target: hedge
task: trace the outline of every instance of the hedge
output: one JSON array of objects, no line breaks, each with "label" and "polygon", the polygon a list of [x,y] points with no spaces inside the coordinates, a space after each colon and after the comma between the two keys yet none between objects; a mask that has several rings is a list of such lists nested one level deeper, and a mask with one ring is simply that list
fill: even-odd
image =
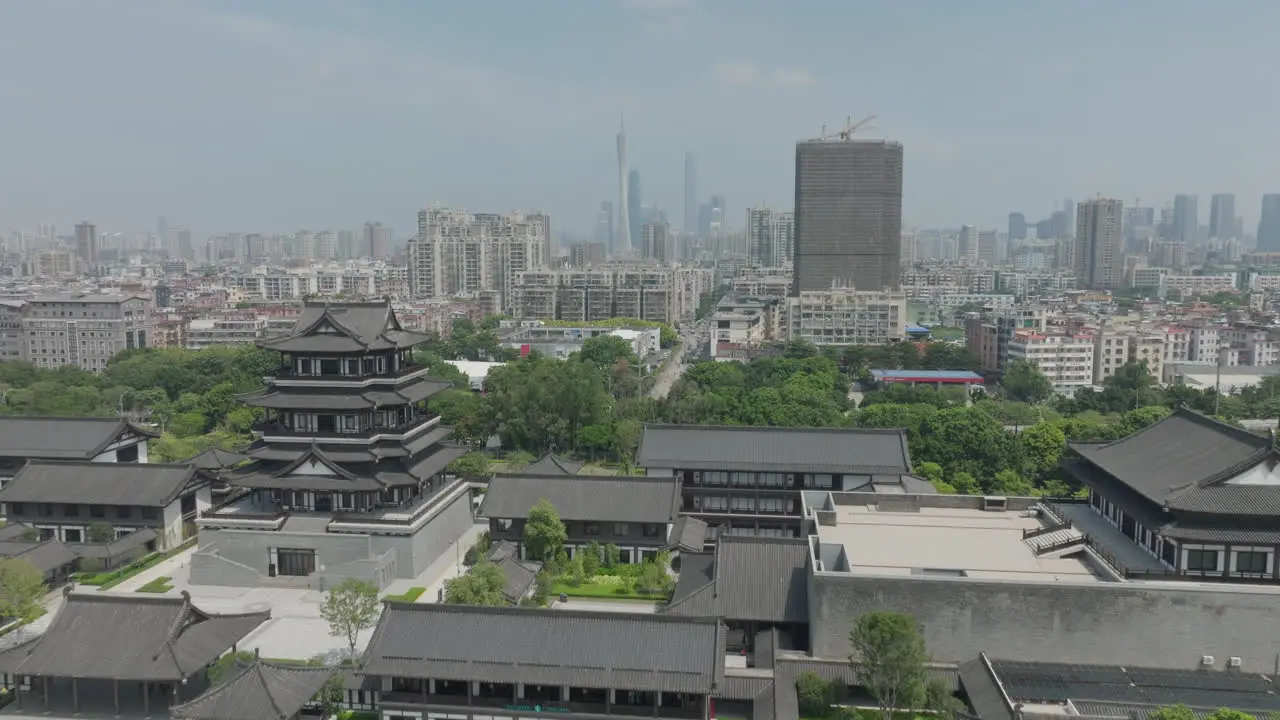
[{"label": "hedge", "polygon": [[136,592],[161,594],[167,592],[172,589],[171,581],[170,577],[161,576],[150,581],[137,589]]},{"label": "hedge", "polygon": [[383,599],[397,602],[416,602],[426,591],[425,587],[410,587],[405,593],[398,595],[387,595]]},{"label": "hedge", "polygon": [[72,576],[79,584],[90,586],[96,586],[101,590],[108,590],[130,578],[154,566],[159,563],[184,551],[194,545],[198,539],[194,537],[171,549],[163,552],[152,553],[134,562],[112,571],[86,576],[82,574],[77,577]]}]

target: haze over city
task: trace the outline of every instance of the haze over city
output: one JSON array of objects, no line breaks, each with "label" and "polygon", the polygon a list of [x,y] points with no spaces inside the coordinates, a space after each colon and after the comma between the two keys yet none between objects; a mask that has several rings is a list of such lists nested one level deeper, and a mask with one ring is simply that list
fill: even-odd
[{"label": "haze over city", "polygon": [[153,0],[101,3],[44,0],[0,3],[0,102],[6,107],[0,187],[0,228],[93,219],[105,231],[148,229],[164,214],[201,235],[232,230],[274,232],[306,227],[346,227],[376,217],[407,231],[417,210],[431,202],[489,212],[536,208],[551,214],[559,231],[589,235],[600,200],[618,200],[614,135],[625,114],[632,166],[643,175],[645,199],[681,217],[684,152],[697,152],[699,192],[727,196],[733,226],[749,204],[792,205],[795,143],[853,116],[879,115],[868,135],[900,141],[905,147],[904,225],[1003,227],[1008,211],[1045,215],[1064,199],[1103,195],[1160,207],[1178,193],[1234,192],[1246,229],[1257,223],[1260,195],[1280,188],[1273,174],[1280,100],[1263,79],[1277,58],[1273,43],[1280,5],[1249,0],[1213,5],[1186,2],[960,3],[929,0],[907,3],[668,0],[424,3],[284,0],[270,3]]}]

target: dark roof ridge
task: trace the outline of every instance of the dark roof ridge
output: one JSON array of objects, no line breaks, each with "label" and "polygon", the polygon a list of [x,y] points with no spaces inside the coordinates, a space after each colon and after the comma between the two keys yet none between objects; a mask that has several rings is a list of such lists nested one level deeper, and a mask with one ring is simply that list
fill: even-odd
[{"label": "dark roof ridge", "polygon": [[1195,487],[1203,488],[1217,485],[1257,465],[1265,460],[1275,452],[1268,442],[1268,447],[1260,448],[1248,457],[1218,472],[1208,476],[1195,483],[1190,484],[1186,488]]},{"label": "dark roof ridge", "polygon": [[722,430],[752,432],[775,432],[779,431],[824,433],[829,434],[906,435],[906,428],[872,428],[838,427],[734,425],[655,423],[646,423],[643,428],[683,430]]},{"label": "dark roof ridge", "polygon": [[279,706],[263,673],[261,661],[260,660],[249,668],[246,672],[254,672],[258,681],[261,685],[262,689],[277,717],[284,718],[288,716]]},{"label": "dark roof ridge", "polygon": [[164,463],[106,463],[83,459],[42,458],[34,457],[25,462],[29,465],[91,466],[114,467],[127,464],[137,468],[148,469],[194,469],[187,461]]},{"label": "dark roof ridge", "polygon": [[528,616],[540,615],[550,617],[632,620],[639,620],[678,623],[693,623],[697,624],[718,623],[718,619],[712,616],[689,616],[667,615],[663,613],[627,612],[613,612],[603,613],[590,610],[468,605],[410,602],[391,600],[384,600],[383,605],[388,609],[422,612],[469,614]]},{"label": "dark roof ridge", "polygon": [[355,475],[343,468],[340,464],[328,457],[326,453],[318,447],[317,442],[313,439],[306,449],[295,459],[273,474],[272,477],[280,477],[290,473],[299,467],[309,459],[314,458],[345,479],[354,481]]},{"label": "dark roof ridge", "polygon": [[718,538],[717,546],[727,541],[734,543],[807,546],[809,541],[805,538],[775,537],[747,535],[724,535]]},{"label": "dark roof ridge", "polygon": [[1271,441],[1267,438],[1218,420],[1204,414],[1196,412],[1188,408],[1180,406],[1164,418],[1143,428],[1137,432],[1118,439],[1102,443],[1075,443],[1082,445],[1091,445],[1100,449],[1110,447],[1139,436],[1177,417],[1182,417],[1208,429],[1229,434],[1249,444],[1253,444],[1262,447],[1270,447]]},{"label": "dark roof ridge", "polygon": [[659,484],[668,484],[672,482],[672,477],[641,475],[572,475],[549,473],[503,472],[494,474],[494,476],[506,479],[518,479],[523,478],[545,480],[559,480],[582,481],[588,482],[606,480],[617,480],[638,481]]},{"label": "dark roof ridge", "polygon": [[180,596],[171,596],[155,594],[149,594],[145,597],[132,594],[120,593],[106,593],[74,592],[69,585],[64,587],[64,602],[82,602],[134,604],[181,605],[185,600]]},{"label": "dark roof ridge", "polygon": [[339,308],[348,307],[390,307],[391,303],[387,299],[375,300],[346,300],[335,302],[328,299],[308,298],[303,300],[303,307],[327,307]]}]

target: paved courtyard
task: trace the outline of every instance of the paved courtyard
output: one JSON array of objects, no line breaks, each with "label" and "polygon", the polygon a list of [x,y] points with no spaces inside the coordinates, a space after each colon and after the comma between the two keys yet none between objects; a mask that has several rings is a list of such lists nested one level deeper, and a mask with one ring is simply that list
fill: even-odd
[{"label": "paved courtyard", "polygon": [[[331,636],[327,625],[319,614],[324,595],[321,591],[278,588],[241,588],[189,584],[190,551],[174,557],[107,592],[130,592],[157,577],[170,576],[173,588],[169,594],[176,594],[184,590],[189,592],[195,605],[205,610],[218,613],[271,612],[271,619],[245,638],[239,645],[240,650],[258,650],[263,657],[301,659],[323,656],[327,662],[337,663],[348,655],[345,639]],[[428,588],[418,602],[435,602],[446,581],[458,575],[463,555],[488,527],[476,523],[417,578],[397,580],[384,589],[383,594],[400,594],[415,586]],[[366,631],[361,636],[356,651],[361,652],[370,632]]]}]

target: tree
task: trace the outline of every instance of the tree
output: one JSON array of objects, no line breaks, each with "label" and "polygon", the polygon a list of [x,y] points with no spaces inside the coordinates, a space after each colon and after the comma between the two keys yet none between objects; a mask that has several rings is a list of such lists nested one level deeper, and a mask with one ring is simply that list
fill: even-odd
[{"label": "tree", "polygon": [[924,709],[930,712],[934,720],[952,720],[965,709],[964,703],[955,697],[949,684],[943,679],[939,677],[930,677],[926,683],[924,697]]},{"label": "tree", "polygon": [[610,569],[616,568],[620,564],[621,560],[620,550],[616,544],[609,543],[604,546],[603,559],[603,567]]},{"label": "tree", "polygon": [[360,632],[373,627],[376,623],[379,613],[378,588],[370,583],[353,578],[349,578],[327,592],[321,608],[321,616],[328,623],[331,637],[346,637],[351,657],[355,658],[355,649]]},{"label": "tree", "polygon": [[0,560],[0,617],[17,619],[25,622],[33,618],[40,608],[40,601],[46,592],[43,575],[37,567],[27,560],[16,558]]},{"label": "tree", "polygon": [[505,587],[505,577],[497,566],[486,559],[479,562],[466,574],[447,581],[445,587],[445,603],[458,605],[501,606],[506,605],[507,601],[503,592]]},{"label": "tree", "polygon": [[859,681],[874,697],[885,720],[892,720],[893,710],[917,708],[924,703],[927,684],[927,663],[929,659],[922,634],[911,616],[891,611],[873,611],[860,616],[850,634],[850,640],[856,654],[850,658]]},{"label": "tree", "polygon": [[1170,706],[1163,706],[1148,714],[1148,720],[1196,720],[1197,714],[1184,704],[1177,704]]},{"label": "tree", "polygon": [[87,529],[87,539],[89,543],[105,544],[113,542],[116,536],[114,527],[110,523],[103,521],[95,521],[90,524]]},{"label": "tree", "polygon": [[816,673],[809,671],[803,671],[796,676],[796,690],[799,707],[803,716],[812,717],[821,717],[827,714],[832,703],[832,688],[830,683]]},{"label": "tree", "polygon": [[582,557],[582,565],[584,574],[588,579],[599,574],[601,563],[603,550],[599,543],[595,541],[591,541],[578,555]]},{"label": "tree", "polygon": [[248,651],[239,651],[224,654],[207,668],[206,675],[210,687],[216,687],[236,676],[242,666],[253,663],[257,660],[255,653]]},{"label": "tree", "polygon": [[489,458],[478,452],[471,452],[456,459],[449,464],[447,468],[448,472],[465,477],[481,477],[489,475],[490,462]]},{"label": "tree", "polygon": [[1228,708],[1221,708],[1208,715],[1207,720],[1255,720],[1254,716],[1244,712]]},{"label": "tree", "polygon": [[1023,359],[1017,359],[1010,363],[1001,381],[1001,385],[1011,398],[1018,401],[1035,404],[1048,400],[1053,394],[1052,381],[1033,363]]},{"label": "tree", "polygon": [[982,493],[981,487],[977,480],[968,472],[961,471],[953,474],[947,484],[954,489],[955,493],[963,495],[978,495]]},{"label": "tree", "polygon": [[578,354],[581,360],[595,365],[601,368],[612,368],[621,360],[630,366],[634,375],[638,360],[631,342],[617,335],[599,335],[584,341],[581,349]]},{"label": "tree", "polygon": [[553,559],[562,548],[567,538],[567,531],[556,510],[548,500],[542,498],[530,509],[524,528],[523,539],[528,557],[544,562]]}]

